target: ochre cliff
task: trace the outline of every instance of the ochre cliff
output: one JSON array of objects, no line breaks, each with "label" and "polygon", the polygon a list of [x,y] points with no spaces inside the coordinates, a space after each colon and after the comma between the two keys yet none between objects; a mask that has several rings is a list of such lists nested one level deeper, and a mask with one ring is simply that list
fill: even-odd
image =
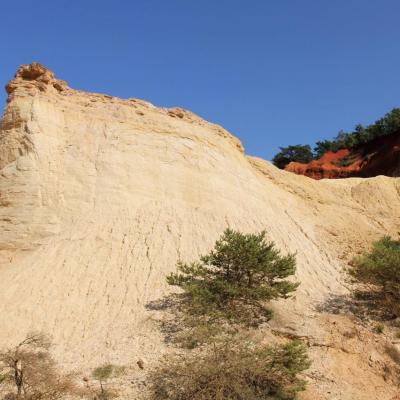
[{"label": "ochre cliff", "polygon": [[[208,122],[185,110],[158,108],[142,100],[117,98],[73,90],[38,63],[20,67],[7,87],[8,99],[0,129],[0,313],[1,317],[0,347],[14,343],[32,329],[45,331],[53,336],[55,354],[65,368],[81,371],[105,361],[132,366],[142,357],[149,366],[168,350],[156,323],[163,312],[148,309],[145,305],[169,292],[164,277],[174,269],[178,260],[193,260],[208,250],[227,226],[250,233],[264,229],[284,252],[297,252],[299,289],[295,299],[276,305],[276,316],[268,328],[293,333],[306,339],[313,364],[307,375],[309,387],[302,399],[336,399],[347,400],[368,399],[390,400],[396,393],[395,378],[387,370],[394,363],[386,354],[386,345],[392,339],[373,334],[367,328],[355,324],[353,317],[323,311],[329,299],[345,296],[347,292],[343,270],[350,257],[383,234],[396,235],[400,230],[400,179],[387,177],[318,181],[279,170],[266,161],[246,156],[239,141],[221,127]],[[146,370],[132,370],[132,379],[145,376]],[[137,389],[127,388],[127,399]]]},{"label": "ochre cliff", "polygon": [[347,149],[343,149],[336,152],[326,152],[319,160],[313,160],[307,164],[303,163],[293,162],[289,163],[285,168],[286,171],[310,177],[314,179],[332,179],[354,177],[374,177],[380,175],[395,177],[400,177],[400,131],[390,135],[382,136],[375,139],[352,150]]}]

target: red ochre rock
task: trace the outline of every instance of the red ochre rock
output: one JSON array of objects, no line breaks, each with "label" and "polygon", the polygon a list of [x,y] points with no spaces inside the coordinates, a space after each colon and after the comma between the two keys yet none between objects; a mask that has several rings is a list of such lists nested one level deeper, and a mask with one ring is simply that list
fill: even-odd
[{"label": "red ochre rock", "polygon": [[395,177],[400,177],[400,131],[390,135],[382,136],[377,138],[372,141],[352,150],[346,149],[342,149],[336,152],[328,151],[319,160],[313,160],[308,163],[291,162],[285,168],[286,171],[292,172],[300,175],[304,175],[314,179],[333,179],[353,177],[372,177],[380,175]]}]

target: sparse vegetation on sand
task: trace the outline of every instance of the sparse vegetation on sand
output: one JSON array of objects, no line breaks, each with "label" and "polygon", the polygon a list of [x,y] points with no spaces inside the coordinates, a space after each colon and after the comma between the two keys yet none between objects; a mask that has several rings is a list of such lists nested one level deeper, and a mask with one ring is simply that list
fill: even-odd
[{"label": "sparse vegetation on sand", "polygon": [[207,255],[201,257],[199,262],[189,264],[179,263],[178,272],[168,276],[167,281],[171,285],[180,287],[183,291],[178,297],[180,308],[180,319],[188,329],[189,335],[183,335],[184,339],[191,338],[192,349],[167,358],[150,374],[151,400],[221,400],[225,399],[240,400],[286,400],[295,399],[297,393],[305,389],[305,382],[297,376],[310,365],[304,345],[296,341],[267,344],[255,339],[251,334],[251,328],[270,318],[272,314],[265,306],[265,302],[275,299],[289,297],[296,289],[299,284],[286,279],[295,273],[295,255],[282,256],[273,243],[266,240],[266,233],[247,234],[227,229],[217,241],[213,250]]},{"label": "sparse vegetation on sand", "polygon": [[384,308],[389,311],[393,318],[400,317],[400,240],[396,240],[387,236],[373,243],[371,250],[356,258],[352,262],[349,271],[355,282],[362,284],[361,290],[371,292],[376,295],[376,306]]},{"label": "sparse vegetation on sand", "polygon": [[55,400],[64,398],[68,395],[77,394],[77,389],[74,384],[71,376],[62,375],[58,370],[56,363],[49,352],[51,342],[47,336],[41,333],[34,332],[27,335],[25,339],[14,347],[0,352],[0,390],[5,399],[10,400]]},{"label": "sparse vegetation on sand", "polygon": [[304,346],[297,342],[290,342],[286,344],[271,346],[239,341],[241,340],[223,342],[209,348],[181,357],[177,356],[168,359],[157,369],[153,372],[151,378],[154,400],[223,400],[227,399],[244,400],[286,400],[295,399],[297,393],[305,388],[305,382],[297,377],[298,373],[308,368],[309,363]]},{"label": "sparse vegetation on sand", "polygon": [[95,368],[92,372],[92,378],[98,382],[98,389],[94,391],[94,397],[100,400],[106,400],[118,397],[118,393],[113,386],[110,385],[109,382],[112,378],[116,378],[120,376],[124,371],[124,367],[117,366],[109,363],[107,363]]}]

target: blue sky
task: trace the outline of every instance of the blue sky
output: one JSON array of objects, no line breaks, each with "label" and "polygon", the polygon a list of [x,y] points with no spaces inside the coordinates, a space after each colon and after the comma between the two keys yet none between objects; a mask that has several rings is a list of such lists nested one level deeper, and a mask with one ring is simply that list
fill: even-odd
[{"label": "blue sky", "polygon": [[[221,124],[242,140],[247,153],[270,159],[280,146],[301,143],[313,143],[317,140],[334,136],[340,129],[349,130],[357,123],[369,124],[400,103],[400,1],[396,0],[115,0],[43,0],[35,2],[21,0],[0,2],[1,20],[0,27],[1,44],[0,75],[2,85],[11,78],[19,64],[38,61],[52,69],[60,79],[65,79],[71,87],[123,97],[136,97],[146,99],[159,106],[180,106],[191,110],[209,120]],[[5,92],[0,93],[0,104],[5,104]]]}]

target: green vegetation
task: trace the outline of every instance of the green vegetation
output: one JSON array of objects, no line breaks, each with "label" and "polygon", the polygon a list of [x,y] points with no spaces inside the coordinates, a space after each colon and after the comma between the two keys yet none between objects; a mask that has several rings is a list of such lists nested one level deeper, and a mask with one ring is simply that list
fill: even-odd
[{"label": "green vegetation", "polygon": [[293,161],[295,162],[306,163],[310,162],[313,158],[313,153],[309,145],[292,145],[287,147],[280,147],[280,152],[275,155],[272,161],[277,167],[282,169],[288,164]]},{"label": "green vegetation", "polygon": [[117,366],[108,363],[100,366],[96,368],[92,371],[92,378],[98,381],[100,389],[98,393],[96,393],[96,397],[100,400],[105,400],[117,397],[116,391],[112,388],[106,387],[110,379],[115,378],[119,376],[123,373],[124,369],[125,368]]},{"label": "green vegetation", "polygon": [[295,399],[297,393],[305,389],[305,382],[297,376],[310,365],[305,346],[297,341],[275,344],[266,344],[257,340],[251,329],[272,316],[264,303],[274,299],[289,297],[299,285],[286,279],[295,273],[295,258],[293,253],[283,257],[272,242],[266,241],[266,233],[247,234],[227,229],[216,243],[213,250],[207,255],[201,257],[199,262],[188,264],[178,263],[178,272],[167,277],[168,283],[183,290],[182,294],[178,295],[179,315],[178,331],[187,330],[190,334],[182,337],[191,343],[185,347],[193,349],[168,358],[149,374],[152,400],[283,400]]},{"label": "green vegetation", "polygon": [[395,317],[400,317],[400,241],[388,237],[384,237],[374,243],[371,250],[365,254],[353,260],[351,267],[349,271],[352,277],[358,282],[365,285],[366,289],[380,295],[381,304],[387,307]]},{"label": "green vegetation", "polygon": [[227,229],[216,243],[214,249],[207,255],[201,257],[199,262],[188,264],[182,263],[178,264],[178,273],[174,273],[167,277],[167,282],[171,285],[181,287],[184,292],[181,297],[181,304],[187,314],[198,317],[207,316],[211,318],[234,322],[243,322],[251,324],[260,319],[271,317],[271,311],[265,308],[264,303],[274,299],[289,297],[296,289],[298,284],[285,279],[295,273],[295,256],[291,254],[284,256],[276,249],[274,243],[267,241],[265,231],[258,234],[245,234]]},{"label": "green vegetation", "polygon": [[305,389],[305,382],[298,378],[297,374],[308,368],[310,364],[304,346],[297,342],[291,342],[287,344],[271,346],[248,343],[227,341],[220,344],[185,358],[179,357],[170,358],[152,373],[150,378],[154,400],[207,400],[216,399],[223,400],[227,399],[242,400],[288,400],[295,399],[297,393]]},{"label": "green vegetation", "polygon": [[[342,148],[352,149],[369,142],[381,136],[392,134],[400,130],[400,108],[394,108],[383,117],[376,121],[376,122],[365,127],[359,123],[352,132],[348,132],[340,131],[333,140],[328,140],[318,141],[312,152],[308,151],[311,147],[307,145],[299,145],[280,148],[281,151],[274,156],[273,163],[279,168],[283,168],[292,161],[302,162],[306,163],[314,159],[319,159],[325,152],[330,151],[336,152]],[[306,161],[301,161],[302,158]]]},{"label": "green vegetation", "polygon": [[385,326],[381,323],[379,323],[375,325],[374,330],[376,333],[381,334],[384,332]]}]

